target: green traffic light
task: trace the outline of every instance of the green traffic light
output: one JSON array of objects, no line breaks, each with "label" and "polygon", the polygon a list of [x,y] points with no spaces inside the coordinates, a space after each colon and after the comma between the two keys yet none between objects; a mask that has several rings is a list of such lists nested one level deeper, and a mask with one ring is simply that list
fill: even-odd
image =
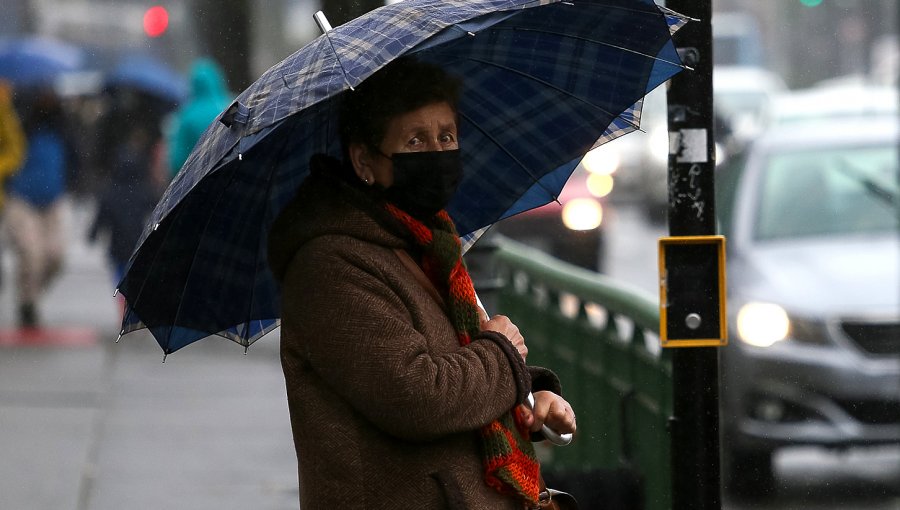
[{"label": "green traffic light", "polygon": [[823,0],[800,0],[800,3],[807,7],[814,7],[819,5],[823,3]]}]

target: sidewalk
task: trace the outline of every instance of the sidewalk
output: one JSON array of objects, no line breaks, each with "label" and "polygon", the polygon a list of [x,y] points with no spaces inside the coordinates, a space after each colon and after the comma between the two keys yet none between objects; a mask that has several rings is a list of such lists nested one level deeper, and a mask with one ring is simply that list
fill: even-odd
[{"label": "sidewalk", "polygon": [[[42,311],[51,336],[77,335],[81,342],[58,343],[49,338],[39,343],[0,342],[0,509],[50,510],[297,509],[296,469],[282,373],[279,365],[277,332],[261,340],[244,355],[242,348],[224,339],[209,339],[187,347],[162,361],[162,352],[146,331],[128,334],[117,345],[118,317],[101,248],[81,241],[91,211],[80,205],[73,212],[69,231],[71,238],[65,272],[46,298]],[[5,254],[3,287],[0,291],[0,331],[8,338],[16,337],[11,258]]]}]

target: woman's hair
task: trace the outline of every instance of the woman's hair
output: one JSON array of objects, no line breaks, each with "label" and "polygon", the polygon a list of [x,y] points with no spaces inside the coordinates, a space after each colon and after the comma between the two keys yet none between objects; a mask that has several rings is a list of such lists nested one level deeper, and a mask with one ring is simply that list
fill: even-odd
[{"label": "woman's hair", "polygon": [[341,140],[346,158],[350,144],[362,143],[371,148],[377,148],[385,135],[388,122],[395,117],[434,103],[445,102],[456,112],[461,82],[436,65],[418,61],[411,57],[402,57],[387,65],[362,82],[356,89],[345,93],[340,108],[339,123]]}]

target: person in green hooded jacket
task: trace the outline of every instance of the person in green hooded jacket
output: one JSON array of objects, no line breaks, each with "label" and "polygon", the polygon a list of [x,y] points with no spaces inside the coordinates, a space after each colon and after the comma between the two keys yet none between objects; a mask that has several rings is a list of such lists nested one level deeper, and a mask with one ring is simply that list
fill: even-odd
[{"label": "person in green hooded jacket", "polygon": [[172,128],[168,138],[169,166],[172,179],[178,173],[204,131],[231,102],[232,96],[226,86],[222,70],[216,62],[206,57],[195,61],[192,65],[190,83],[191,87],[190,98],[174,115]]}]

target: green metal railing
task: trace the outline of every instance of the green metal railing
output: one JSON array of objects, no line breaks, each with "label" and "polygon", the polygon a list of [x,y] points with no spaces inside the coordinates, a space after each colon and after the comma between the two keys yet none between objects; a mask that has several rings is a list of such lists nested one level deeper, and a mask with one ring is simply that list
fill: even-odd
[{"label": "green metal railing", "polygon": [[559,376],[567,399],[576,411],[579,425],[575,440],[570,446],[540,449],[545,470],[571,473],[627,467],[639,475],[646,509],[668,509],[671,505],[671,474],[670,443],[667,424],[672,412],[672,370],[668,352],[658,348],[659,313],[656,300],[646,293],[629,287],[596,273],[572,266],[526,246],[501,238],[493,258],[494,270],[498,277],[497,308],[516,323],[525,336],[529,351],[528,363],[552,368]]}]

